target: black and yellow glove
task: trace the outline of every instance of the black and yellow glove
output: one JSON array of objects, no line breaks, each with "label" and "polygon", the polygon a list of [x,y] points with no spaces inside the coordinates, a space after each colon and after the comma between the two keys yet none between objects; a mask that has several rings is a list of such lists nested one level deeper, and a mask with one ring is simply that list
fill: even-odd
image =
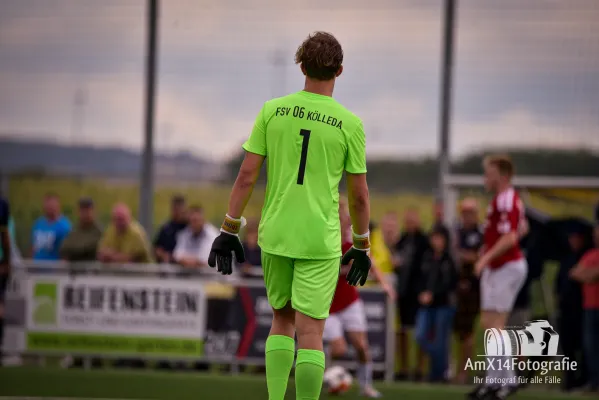
[{"label": "black and yellow glove", "polygon": [[363,286],[367,280],[371,266],[371,261],[369,256],[370,246],[370,232],[361,235],[357,235],[352,231],[353,246],[343,255],[341,262],[342,265],[348,265],[353,261],[350,269],[346,277],[346,279],[351,286]]},{"label": "black and yellow glove", "polygon": [[226,215],[221,227],[221,233],[214,241],[208,259],[208,265],[213,268],[216,267],[218,272],[224,275],[232,275],[232,269],[233,253],[235,256],[237,263],[245,263],[245,256],[243,247],[239,237],[239,233],[241,229],[245,224],[245,218],[236,219]]}]

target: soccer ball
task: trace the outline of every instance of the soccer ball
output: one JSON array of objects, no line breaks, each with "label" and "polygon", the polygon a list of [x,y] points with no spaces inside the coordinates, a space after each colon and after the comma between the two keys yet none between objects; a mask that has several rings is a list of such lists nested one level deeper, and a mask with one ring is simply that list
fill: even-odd
[{"label": "soccer ball", "polygon": [[324,382],[329,394],[342,394],[348,391],[352,385],[353,379],[351,374],[344,368],[340,366],[333,366],[325,371],[324,376]]}]

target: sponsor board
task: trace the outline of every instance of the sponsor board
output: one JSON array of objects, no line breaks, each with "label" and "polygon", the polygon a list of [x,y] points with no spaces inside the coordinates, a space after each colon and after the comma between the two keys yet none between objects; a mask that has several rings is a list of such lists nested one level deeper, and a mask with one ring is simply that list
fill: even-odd
[{"label": "sponsor board", "polygon": [[[240,286],[229,310],[227,329],[216,331],[208,330],[205,346],[206,356],[218,356],[245,359],[264,360],[265,346],[270,330],[273,316],[273,311],[268,301],[265,287],[248,287]],[[368,337],[373,364],[380,365],[385,363],[387,354],[391,349],[391,344],[387,342],[387,307],[386,296],[384,292],[362,290],[359,295],[364,303],[368,327]],[[356,358],[355,350],[350,346],[348,353],[341,361],[355,362]]]},{"label": "sponsor board", "polygon": [[[241,363],[261,364],[264,359],[265,343],[269,333],[273,315],[264,287],[260,284],[234,284],[236,294],[230,299],[211,299],[205,290],[206,282],[194,279],[126,276],[85,275],[69,276],[45,274],[22,274],[19,278],[19,290],[7,295],[7,323],[3,348],[6,355],[16,355],[24,353],[41,354],[88,355],[112,357],[160,358],[177,360],[190,359],[236,360]],[[365,305],[368,327],[368,335],[375,368],[380,369],[392,347],[388,334],[389,325],[386,298],[383,292],[361,289],[360,295]],[[354,350],[350,347],[344,361],[355,363]]]},{"label": "sponsor board", "polygon": [[201,283],[155,278],[81,276],[74,278],[64,276],[30,275],[27,280],[26,323],[25,347],[29,351],[47,351],[82,354],[116,354],[121,355],[152,354],[170,356],[198,357],[202,354],[205,323],[206,298]]}]

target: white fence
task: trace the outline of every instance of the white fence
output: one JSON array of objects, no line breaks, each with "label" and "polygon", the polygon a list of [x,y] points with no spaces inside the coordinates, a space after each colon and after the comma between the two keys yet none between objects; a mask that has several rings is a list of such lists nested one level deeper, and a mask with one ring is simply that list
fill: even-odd
[{"label": "white fence", "polygon": [[[272,319],[272,311],[267,301],[266,292],[260,279],[227,279],[215,274],[205,275],[193,274],[171,265],[120,265],[48,263],[35,263],[25,261],[22,268],[15,268],[6,298],[6,326],[3,347],[4,354],[38,356],[71,356],[113,359],[126,357],[146,360],[203,361],[231,365],[236,372],[238,365],[264,365],[264,347]],[[385,378],[391,380],[393,376],[395,311],[392,303],[379,288],[366,288],[361,290],[368,321],[368,333],[375,370],[385,373]],[[354,354],[349,352],[345,361],[348,367],[355,367]]]}]

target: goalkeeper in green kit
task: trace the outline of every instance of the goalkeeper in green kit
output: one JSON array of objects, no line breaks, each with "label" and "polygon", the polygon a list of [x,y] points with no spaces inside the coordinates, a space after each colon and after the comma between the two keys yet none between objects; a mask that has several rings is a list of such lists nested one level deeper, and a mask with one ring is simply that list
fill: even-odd
[{"label": "goalkeeper in green kit", "polygon": [[[250,197],[264,160],[267,164],[267,187],[259,230],[259,244],[262,250],[262,263],[268,299],[275,313],[265,350],[266,372],[269,400],[283,400],[295,356],[294,338],[297,333],[298,345],[295,374],[297,400],[315,400],[320,396],[325,366],[322,335],[338,279],[347,279],[351,285],[364,285],[371,266],[369,256],[369,198],[366,176],[365,137],[362,120],[332,98],[335,81],[342,73],[343,50],[334,36],[324,32],[315,32],[298,47],[295,58],[306,78],[304,90],[266,102],[257,117],[251,135],[243,147],[246,153],[230,197],[227,214],[221,228],[221,234],[213,243],[208,263],[223,274],[232,274],[233,253],[238,263],[244,262],[244,251],[237,235],[244,224],[243,211]],[[340,278],[341,237],[339,215],[339,183],[345,170],[346,174],[354,245],[342,258],[341,265],[352,265],[347,276]]]}]

